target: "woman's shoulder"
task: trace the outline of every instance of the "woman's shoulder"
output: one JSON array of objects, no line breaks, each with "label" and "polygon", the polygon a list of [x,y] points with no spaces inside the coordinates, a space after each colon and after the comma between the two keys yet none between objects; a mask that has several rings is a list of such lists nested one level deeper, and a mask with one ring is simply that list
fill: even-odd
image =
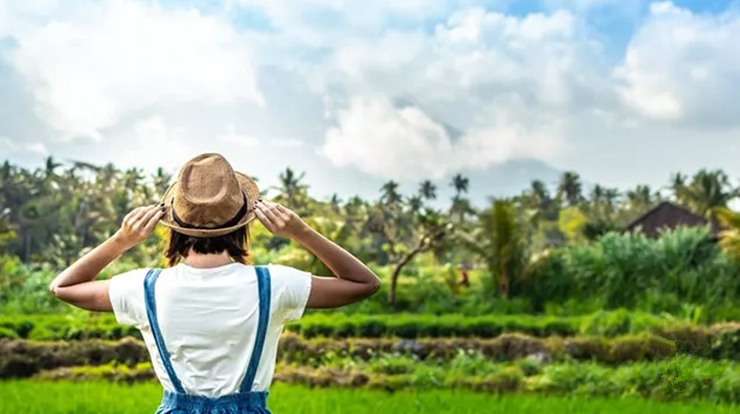
[{"label": "woman's shoulder", "polygon": [[288,265],[278,264],[266,264],[268,265],[256,266],[254,267],[264,267],[269,271],[271,276],[275,276],[279,277],[286,276],[303,276],[310,275],[310,273],[294,267]]},{"label": "woman's shoulder", "polygon": [[128,281],[143,280],[149,272],[157,269],[145,268],[137,268],[122,272],[112,276],[111,280],[115,280],[119,282]]}]

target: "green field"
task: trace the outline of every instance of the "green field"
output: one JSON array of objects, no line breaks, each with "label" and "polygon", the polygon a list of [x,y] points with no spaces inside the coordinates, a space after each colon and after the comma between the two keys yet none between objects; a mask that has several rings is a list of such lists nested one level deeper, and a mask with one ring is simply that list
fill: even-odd
[{"label": "green field", "polygon": [[[380,391],[361,391],[330,389],[312,389],[296,386],[276,385],[272,390],[270,398],[270,409],[275,413],[307,414],[356,413],[469,413],[479,412],[514,414],[544,412],[556,414],[567,413],[671,414],[724,413],[737,412],[737,407],[719,406],[706,403],[664,403],[625,399],[557,398],[526,395],[495,396],[487,394],[456,391],[436,391],[388,393]],[[154,413],[161,395],[160,385],[149,383],[129,386],[98,382],[80,383],[60,383],[29,381],[2,381],[0,385],[0,393],[3,397],[0,406],[0,414],[103,413],[119,414]]]}]

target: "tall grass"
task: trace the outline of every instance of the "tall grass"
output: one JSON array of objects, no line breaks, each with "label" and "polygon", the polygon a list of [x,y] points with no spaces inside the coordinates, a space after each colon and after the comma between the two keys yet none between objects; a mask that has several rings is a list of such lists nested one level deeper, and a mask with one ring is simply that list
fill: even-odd
[{"label": "tall grass", "polygon": [[718,245],[711,240],[709,229],[694,229],[681,228],[667,233],[655,241],[642,235],[610,233],[594,243],[580,245],[552,252],[533,264],[526,280],[519,285],[518,296],[530,298],[533,310],[565,314],[592,312],[601,309],[625,308],[656,313],[668,313],[701,321],[736,319],[740,317],[740,312],[735,305],[740,289],[740,267],[737,262],[724,255]]}]

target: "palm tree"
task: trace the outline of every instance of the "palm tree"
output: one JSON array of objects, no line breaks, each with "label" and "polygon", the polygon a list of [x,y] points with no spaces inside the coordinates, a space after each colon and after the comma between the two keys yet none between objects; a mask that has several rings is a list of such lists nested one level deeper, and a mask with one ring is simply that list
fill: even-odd
[{"label": "palm tree", "polygon": [[461,235],[465,244],[485,262],[494,279],[499,292],[504,298],[509,298],[512,284],[523,276],[527,258],[526,247],[524,241],[525,233],[517,219],[516,207],[510,200],[494,200],[489,208],[480,213],[479,218],[480,226],[471,234]]},{"label": "palm tree", "polygon": [[280,173],[279,178],[280,185],[276,188],[280,192],[276,199],[287,207],[294,210],[299,210],[304,208],[306,192],[309,187],[301,182],[305,176],[305,172],[298,175],[290,168],[288,166],[284,171]]},{"label": "palm tree", "polygon": [[172,181],[172,177],[171,174],[166,173],[163,168],[159,167],[152,178],[154,190],[158,196],[162,196],[166,191],[169,187]]},{"label": "palm tree", "polygon": [[680,200],[680,194],[683,189],[686,185],[687,181],[687,176],[680,172],[676,172],[671,175],[669,184],[667,189],[671,191],[675,200],[678,201]]},{"label": "palm tree", "polygon": [[539,180],[533,180],[530,185],[530,189],[529,193],[531,197],[537,206],[543,206],[550,200],[550,196],[547,187],[543,181]]},{"label": "palm tree", "polygon": [[452,179],[451,186],[454,188],[456,195],[460,195],[463,193],[467,193],[469,188],[469,179],[461,174],[457,173]]},{"label": "palm tree", "polygon": [[719,235],[720,237],[720,244],[723,250],[729,255],[739,261],[740,261],[740,214],[724,207],[720,207],[713,210],[714,215],[723,228]]},{"label": "palm tree", "polygon": [[332,212],[336,214],[340,213],[342,209],[342,201],[338,194],[337,193],[333,193],[329,200],[329,204]]},{"label": "palm tree", "polygon": [[381,186],[381,202],[386,205],[394,205],[399,204],[402,200],[402,198],[398,191],[399,184],[392,180],[390,180]]},{"label": "palm tree", "polygon": [[579,204],[582,200],[582,185],[580,177],[577,173],[571,171],[567,171],[562,174],[558,187],[558,197],[562,200],[566,201],[569,206],[574,206]]},{"label": "palm tree", "polygon": [[413,212],[419,212],[421,209],[423,205],[423,201],[422,197],[417,195],[418,196],[415,196],[409,197],[408,202],[409,209]]},{"label": "palm tree", "polygon": [[630,208],[634,211],[643,211],[650,207],[655,201],[655,198],[650,187],[646,185],[637,185],[635,188],[626,192],[626,197]]},{"label": "palm tree", "polygon": [[425,179],[420,185],[419,194],[422,199],[429,200],[436,199],[436,186],[430,181]]},{"label": "palm tree", "polygon": [[452,198],[452,204],[450,208],[450,215],[457,226],[461,224],[466,220],[466,215],[473,212],[473,209],[470,202],[463,194],[467,194],[469,187],[469,179],[461,174],[459,173],[453,176],[450,186],[454,189],[455,193]]},{"label": "palm tree", "polygon": [[690,184],[682,186],[678,190],[678,197],[681,202],[698,214],[705,216],[711,215],[714,209],[726,207],[729,202],[740,194],[738,190],[733,188],[726,173],[721,170],[717,170],[711,171],[703,169],[696,173],[692,179]]},{"label": "palm tree", "polygon": [[45,161],[44,175],[48,180],[52,180],[57,177],[56,170],[58,168],[63,164],[57,163],[52,156],[48,156]]},{"label": "palm tree", "polygon": [[606,194],[606,190],[602,185],[596,184],[592,189],[590,195],[590,200],[593,205],[596,206],[600,205],[604,200]]},{"label": "palm tree", "polygon": [[610,211],[614,211],[617,204],[619,200],[621,195],[618,189],[614,188],[606,188],[604,195],[604,200],[606,205]]}]

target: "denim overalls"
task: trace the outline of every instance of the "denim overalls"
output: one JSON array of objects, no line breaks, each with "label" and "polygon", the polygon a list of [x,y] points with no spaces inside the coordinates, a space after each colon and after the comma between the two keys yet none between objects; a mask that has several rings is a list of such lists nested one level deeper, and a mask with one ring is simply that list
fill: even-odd
[{"label": "denim overalls", "polygon": [[155,285],[161,270],[152,268],[147,274],[144,282],[146,311],[151,330],[161,359],[172,384],[176,391],[165,390],[161,405],[155,414],[271,414],[266,405],[268,392],[256,392],[251,390],[263,350],[269,319],[271,288],[269,271],[263,267],[256,267],[259,296],[259,315],[257,333],[253,352],[244,378],[238,393],[215,398],[187,394],[184,389],[174,370],[160,330],[157,317],[155,295]]}]

